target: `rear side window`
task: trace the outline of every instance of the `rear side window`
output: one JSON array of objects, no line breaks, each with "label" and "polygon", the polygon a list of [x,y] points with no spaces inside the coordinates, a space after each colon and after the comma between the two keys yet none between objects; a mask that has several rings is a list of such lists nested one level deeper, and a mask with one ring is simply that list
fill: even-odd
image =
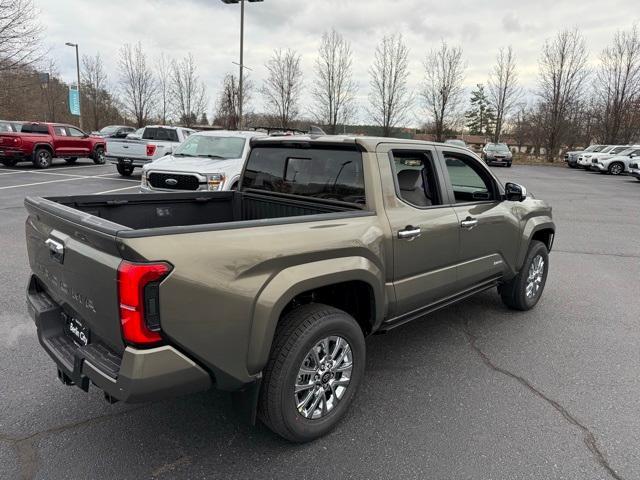
[{"label": "rear side window", "polygon": [[178,142],[178,135],[176,129],[156,128],[145,128],[142,138],[146,140],[153,140],[174,142]]},{"label": "rear side window", "polygon": [[20,132],[26,133],[49,134],[48,127],[45,125],[31,124],[24,124]]},{"label": "rear side window", "polygon": [[416,207],[427,207],[441,204],[438,190],[435,170],[431,153],[426,151],[404,151],[394,150],[392,152],[393,166],[396,177],[397,193],[400,198],[406,202]]},{"label": "rear side window", "polygon": [[272,147],[258,147],[253,149],[247,162],[242,184],[243,188],[346,202],[364,205],[366,201],[365,194],[362,155],[359,151],[330,148],[295,148],[276,146]]}]

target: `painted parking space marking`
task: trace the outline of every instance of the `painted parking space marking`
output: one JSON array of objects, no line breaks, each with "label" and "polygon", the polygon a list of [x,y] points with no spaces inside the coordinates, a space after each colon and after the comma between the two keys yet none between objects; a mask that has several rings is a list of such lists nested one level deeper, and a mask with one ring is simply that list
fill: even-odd
[{"label": "painted parking space marking", "polygon": [[94,195],[98,195],[103,194],[112,193],[120,191],[127,190],[131,189],[138,188],[138,185],[133,185],[135,186],[132,186],[121,188],[110,190],[99,192],[94,193]]},{"label": "painted parking space marking", "polygon": [[93,179],[111,181],[120,181],[133,182],[138,183],[138,180],[133,180],[117,178],[104,178],[115,174],[109,173],[111,174],[106,174],[90,176],[75,176],[71,178],[66,178],[48,181],[27,183],[28,184],[13,185],[0,187],[0,190],[4,190],[16,188],[35,186],[39,185],[57,183],[72,181],[85,180],[89,180]]}]

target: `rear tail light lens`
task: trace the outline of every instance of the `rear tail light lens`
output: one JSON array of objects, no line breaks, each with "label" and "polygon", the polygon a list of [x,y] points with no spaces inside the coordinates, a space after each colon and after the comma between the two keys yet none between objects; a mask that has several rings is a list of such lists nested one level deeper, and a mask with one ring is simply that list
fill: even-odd
[{"label": "rear tail light lens", "polygon": [[163,278],[170,272],[172,267],[168,264],[163,262],[153,263],[134,263],[122,260],[118,268],[118,286],[120,319],[123,338],[127,344],[139,346],[152,346],[161,342],[159,308],[159,285]]},{"label": "rear tail light lens", "polygon": [[148,156],[152,156],[155,154],[156,150],[156,145],[147,145],[146,148],[146,155]]}]

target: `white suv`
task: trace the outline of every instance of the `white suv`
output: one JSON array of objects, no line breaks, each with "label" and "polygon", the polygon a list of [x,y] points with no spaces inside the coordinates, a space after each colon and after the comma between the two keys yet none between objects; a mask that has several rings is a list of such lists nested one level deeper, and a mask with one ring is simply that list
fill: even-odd
[{"label": "white suv", "polygon": [[602,158],[607,158],[616,154],[629,147],[628,146],[618,145],[610,145],[598,152],[584,153],[579,156],[577,164],[584,169],[589,170],[594,160]]},{"label": "white suv", "polygon": [[188,139],[175,149],[173,153],[144,166],[141,179],[141,192],[209,191],[232,190],[236,188],[242,168],[250,150],[250,140],[255,137],[265,136],[266,134],[253,131],[226,131],[222,130],[193,133]]},{"label": "white suv", "polygon": [[605,173],[609,173],[613,175],[619,175],[629,170],[629,166],[633,159],[638,159],[640,156],[640,145],[634,145],[627,148],[617,154],[607,158],[596,158],[594,163],[592,162],[591,169]]}]

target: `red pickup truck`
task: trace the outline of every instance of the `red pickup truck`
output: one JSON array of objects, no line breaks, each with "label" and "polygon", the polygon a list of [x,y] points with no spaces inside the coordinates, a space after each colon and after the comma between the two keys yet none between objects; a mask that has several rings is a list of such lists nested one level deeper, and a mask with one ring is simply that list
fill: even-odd
[{"label": "red pickup truck", "polygon": [[50,167],[54,158],[64,158],[67,163],[72,164],[80,157],[92,158],[95,164],[103,164],[105,160],[105,139],[97,136],[90,136],[76,127],[70,125],[53,123],[24,123],[20,132],[0,133],[0,162],[8,167],[14,166],[19,162],[32,162],[35,167],[43,169]]}]

